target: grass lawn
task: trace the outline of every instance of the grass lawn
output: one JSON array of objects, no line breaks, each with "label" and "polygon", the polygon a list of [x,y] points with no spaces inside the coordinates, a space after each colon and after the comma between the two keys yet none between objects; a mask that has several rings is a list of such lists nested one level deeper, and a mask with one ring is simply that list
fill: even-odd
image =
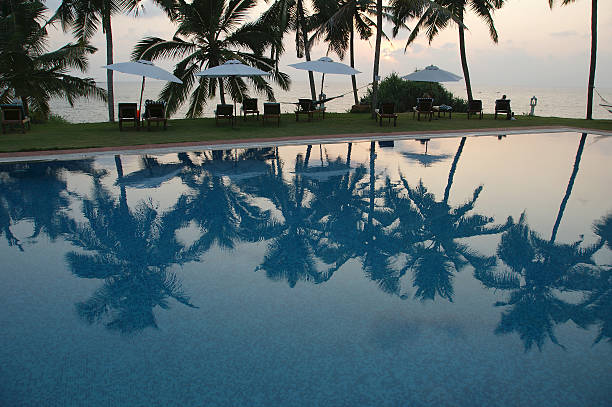
[{"label": "grass lawn", "polygon": [[145,129],[138,132],[130,128],[119,133],[118,124],[100,123],[70,124],[55,122],[43,124],[33,124],[32,129],[25,134],[12,130],[0,136],[0,152],[11,152],[122,146],[133,145],[187,142],[226,141],[265,138],[375,133],[404,132],[443,130],[451,131],[469,129],[491,128],[510,129],[514,127],[547,126],[563,126],[612,131],[612,120],[591,120],[542,117],[517,116],[517,120],[510,121],[501,119],[494,120],[492,115],[485,115],[483,120],[473,119],[467,120],[466,114],[454,113],[452,120],[443,118],[429,122],[413,120],[411,113],[400,114],[395,128],[386,122],[381,127],[367,114],[331,113],[326,115],[325,120],[314,120],[308,123],[302,116],[296,124],[294,114],[283,115],[279,128],[272,122],[263,127],[261,122],[251,118],[246,122],[239,118],[234,129],[225,121],[216,128],[214,118],[169,120],[167,132],[152,126],[150,133]]}]

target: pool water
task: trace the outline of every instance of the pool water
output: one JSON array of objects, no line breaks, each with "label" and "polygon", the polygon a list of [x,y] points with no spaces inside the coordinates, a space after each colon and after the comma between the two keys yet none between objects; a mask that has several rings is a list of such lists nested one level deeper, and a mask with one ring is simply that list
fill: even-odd
[{"label": "pool water", "polygon": [[0,406],[471,406],[610,406],[612,395],[612,136],[559,133],[248,148],[149,155],[97,155],[87,159],[0,163]]}]

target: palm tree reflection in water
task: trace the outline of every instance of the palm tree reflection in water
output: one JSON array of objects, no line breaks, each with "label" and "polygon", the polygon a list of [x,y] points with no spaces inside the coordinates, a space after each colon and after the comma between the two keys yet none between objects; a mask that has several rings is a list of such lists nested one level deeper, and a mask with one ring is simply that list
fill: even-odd
[{"label": "palm tree reflection in water", "polygon": [[77,173],[86,174],[95,179],[105,175],[107,171],[94,169],[92,159],[86,160],[41,162],[11,163],[0,165],[0,235],[4,235],[9,245],[17,247],[20,251],[24,251],[23,243],[12,232],[11,227],[22,220],[30,220],[33,224],[33,234],[28,237],[28,241],[35,243],[37,238],[42,232],[53,241],[61,235],[68,219],[66,211],[70,203],[70,197],[71,193],[67,191],[66,173]]},{"label": "palm tree reflection in water", "polygon": [[177,241],[175,232],[184,221],[174,213],[159,214],[151,203],[142,202],[134,209],[130,209],[122,199],[118,202],[107,192],[99,182],[94,182],[93,198],[83,200],[83,215],[87,221],[79,223],[73,221],[67,232],[67,237],[75,246],[83,248],[85,252],[70,252],[65,256],[71,270],[77,277],[104,279],[104,284],[87,300],[76,304],[78,315],[89,323],[103,322],[107,328],[125,333],[136,333],[148,327],[157,327],[153,309],[157,306],[167,310],[170,298],[190,307],[194,307],[183,290],[175,274],[168,270],[173,265],[198,260],[197,252],[190,250]]},{"label": "palm tree reflection in water", "polygon": [[[194,308],[173,271],[173,266],[199,261],[214,246],[233,251],[239,243],[265,241],[268,247],[258,268],[271,280],[286,281],[293,288],[300,280],[318,284],[328,281],[343,265],[352,260],[359,262],[365,276],[386,293],[406,299],[404,277],[410,276],[415,298],[434,301],[437,297],[454,301],[454,274],[471,265],[475,277],[487,287],[508,292],[508,298],[495,304],[505,308],[495,332],[500,335],[517,331],[527,351],[535,345],[541,349],[547,340],[560,345],[554,333],[554,325],[572,320],[582,328],[598,327],[599,332],[594,342],[610,341],[612,330],[612,269],[594,263],[593,254],[612,240],[611,214],[596,223],[595,230],[600,239],[592,246],[582,248],[581,241],[564,245],[554,241],[577,174],[584,145],[582,138],[573,171],[549,242],[530,229],[525,213],[515,225],[510,217],[504,224],[495,224],[493,218],[473,212],[484,187],[476,186],[469,201],[453,207],[449,203],[453,182],[466,141],[463,137],[453,159],[442,199],[438,201],[421,180],[413,186],[401,172],[398,181],[376,173],[376,143],[369,144],[369,168],[361,164],[351,169],[349,148],[347,158],[329,159],[320,147],[321,166],[308,165],[312,148],[307,148],[305,157],[298,153],[293,171],[287,172],[276,148],[217,151],[179,154],[176,163],[162,164],[150,156],[141,160],[143,169],[124,176],[120,156],[115,157],[120,192],[116,198],[101,184],[105,171],[95,170],[91,161],[80,161],[2,165],[0,194],[2,230],[10,245],[23,246],[11,231],[12,224],[30,218],[34,225],[33,241],[41,232],[54,239],[62,235],[79,249],[65,255],[70,269],[77,277],[103,279],[104,283],[89,299],[76,304],[78,314],[89,323],[101,322],[110,329],[132,334],[156,325],[154,308],[168,308],[173,300]],[[171,179],[180,179],[187,190],[178,196],[174,205],[161,213],[150,200],[128,207],[126,188],[154,188]],[[93,187],[89,199],[67,191],[66,171],[90,174]],[[461,239],[502,233],[495,257],[480,254]],[[70,196],[82,201],[83,221],[77,221],[69,215]],[[188,225],[198,230],[192,244],[183,243],[176,233]],[[582,298],[569,303],[560,293],[579,292]],[[31,177],[35,182],[16,182]]]},{"label": "palm tree reflection in water", "polygon": [[[494,305],[509,307],[502,314],[500,322],[495,331],[498,334],[518,333],[527,352],[534,344],[541,350],[547,339],[562,347],[555,335],[554,330],[555,325],[572,320],[578,325],[585,328],[593,324],[600,323],[600,335],[595,339],[598,343],[604,336],[610,338],[612,315],[611,296],[611,279],[610,266],[597,266],[591,257],[610,239],[610,215],[595,226],[595,231],[600,237],[599,241],[587,247],[581,247],[582,240],[569,244],[555,243],[557,232],[577,175],[587,135],[582,133],[572,173],[554,225],[551,239],[547,241],[529,228],[525,212],[521,216],[520,221],[503,234],[497,250],[497,256],[508,266],[498,271],[481,273],[477,276],[488,288],[510,291],[508,300],[498,302]],[[573,304],[561,299],[558,293],[579,292],[586,296],[581,304]]]}]

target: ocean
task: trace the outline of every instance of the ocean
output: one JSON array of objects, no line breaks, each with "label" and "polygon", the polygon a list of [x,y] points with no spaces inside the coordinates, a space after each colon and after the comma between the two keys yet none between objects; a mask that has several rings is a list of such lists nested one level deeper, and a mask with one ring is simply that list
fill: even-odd
[{"label": "ocean", "polygon": [[[530,113],[530,99],[535,95],[538,100],[534,113],[539,116],[550,116],[570,118],[584,118],[586,113],[586,87],[540,87],[473,85],[474,99],[482,99],[485,113],[492,113],[494,109],[494,101],[504,94],[511,100],[512,107],[517,115]],[[81,99],[72,107],[63,99],[53,99],[51,103],[51,111],[72,123],[106,121],[108,116],[106,105],[101,101]],[[327,103],[327,111],[332,112],[344,112],[349,111],[354,102],[349,78],[345,81],[334,80],[325,82],[325,94],[330,97],[348,93],[342,97]],[[284,91],[274,86],[276,98],[281,104],[283,112],[292,112],[295,107],[290,102],[296,102],[298,98],[308,98],[310,94],[308,81],[293,81],[289,91]],[[114,82],[115,102],[138,102],[141,83],[137,81],[129,82]],[[146,83],[143,99],[157,99],[164,83],[151,80]],[[594,100],[593,117],[597,119],[612,119],[612,115],[600,105],[601,99],[595,93]],[[463,82],[443,84],[444,86],[456,96],[466,98],[465,86]],[[212,117],[215,106],[220,102],[218,98],[210,100],[204,110],[204,117]],[[600,88],[599,92],[608,100],[612,100],[612,89]],[[189,106],[186,102],[173,117],[183,118]],[[363,87],[359,92],[360,97],[365,94],[367,81],[358,82],[358,87]],[[265,95],[250,95],[259,98],[260,103],[265,100]],[[320,88],[320,77],[316,77],[317,94]],[[104,82],[98,86],[107,87]]]}]

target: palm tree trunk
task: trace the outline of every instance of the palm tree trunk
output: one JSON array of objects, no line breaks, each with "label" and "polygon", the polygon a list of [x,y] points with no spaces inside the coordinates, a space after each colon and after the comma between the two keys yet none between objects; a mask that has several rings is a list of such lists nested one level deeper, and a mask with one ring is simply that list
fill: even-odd
[{"label": "palm tree trunk", "polygon": [[572,191],[576,176],[578,172],[581,159],[587,135],[586,133],[582,133],[574,164],[573,170],[569,180],[565,195],[560,206],[557,218],[554,225],[552,233],[550,242],[554,243],[563,214]]},{"label": "palm tree trunk", "polygon": [[312,148],[312,145],[307,145],[307,149],[304,161],[304,170],[307,169],[309,162],[310,157]]},{"label": "palm tree trunk", "polygon": [[464,146],[467,137],[462,137],[461,141],[456,154],[453,161],[449,175],[446,188],[445,188],[443,201],[446,205],[448,202],[449,196],[457,166],[458,162]]},{"label": "palm tree trunk", "polygon": [[125,185],[123,182],[120,182],[124,175],[120,155],[115,155],[115,162],[117,174],[117,180],[120,184],[120,205],[123,210],[127,209],[127,195]]},{"label": "palm tree trunk", "polygon": [[22,102],[23,109],[25,116],[29,116],[30,115],[28,101],[27,102],[27,97],[23,96],[20,96],[20,98]]},{"label": "palm tree trunk", "polygon": [[[354,62],[354,23],[351,17],[351,22],[350,41],[349,45],[350,61],[350,65],[353,69],[355,65]],[[359,104],[356,81],[356,76],[351,74],[351,78],[354,98],[355,105]]]},{"label": "palm tree trunk", "polygon": [[376,7],[377,20],[375,51],[374,63],[373,72],[372,95],[372,101],[371,112],[373,119],[375,116],[375,111],[378,100],[377,101],[378,84],[378,80],[380,57],[382,34],[382,16],[382,0],[377,0]]},{"label": "palm tree trunk", "polygon": [[590,67],[588,87],[587,102],[587,109],[586,120],[592,120],[593,100],[594,83],[595,77],[596,64],[597,42],[597,0],[592,0],[591,32],[591,48]]},{"label": "palm tree trunk", "polygon": [[347,159],[346,161],[347,167],[351,168],[350,167],[351,157],[352,147],[352,143],[348,143]]},{"label": "palm tree trunk", "polygon": [[[465,40],[464,29],[463,25],[459,25],[459,39],[460,55],[464,77],[466,86],[468,101],[469,102],[473,101],[471,85],[469,74],[465,49]],[[463,23],[463,11],[461,11],[459,17]]]},{"label": "palm tree trunk", "polygon": [[[304,53],[306,61],[311,61],[309,41],[308,40],[303,3],[301,0],[297,3],[298,9],[298,17],[301,21],[300,26],[304,47]],[[317,100],[315,85],[314,76],[312,71],[308,71],[309,79],[311,94],[311,100]]]},{"label": "palm tree trunk", "polygon": [[375,206],[375,184],[376,180],[375,173],[375,166],[376,152],[375,148],[376,144],[372,140],[370,148],[370,177],[369,200],[369,207],[367,220],[368,224],[368,230],[372,231],[371,230],[373,223],[373,218]]},{"label": "palm tree trunk", "polygon": [[219,85],[220,91],[220,99],[222,104],[226,104],[225,103],[224,86],[222,78],[218,78]]},{"label": "palm tree trunk", "polygon": [[[106,38],[107,65],[113,64],[113,45],[111,21],[109,0],[105,0],[104,14],[102,18],[103,28]],[[114,100],[113,77],[113,70],[107,69],[107,83],[108,105],[109,122],[114,122]]]}]

